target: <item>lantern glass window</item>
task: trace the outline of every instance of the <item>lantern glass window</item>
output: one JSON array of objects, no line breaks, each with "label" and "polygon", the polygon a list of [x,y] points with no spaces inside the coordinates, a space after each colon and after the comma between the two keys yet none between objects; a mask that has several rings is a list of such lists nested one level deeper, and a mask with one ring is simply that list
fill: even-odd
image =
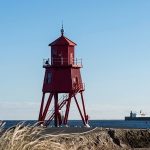
[{"label": "lantern glass window", "polygon": [[52,79],[52,73],[50,71],[47,76],[47,83],[51,83]]}]

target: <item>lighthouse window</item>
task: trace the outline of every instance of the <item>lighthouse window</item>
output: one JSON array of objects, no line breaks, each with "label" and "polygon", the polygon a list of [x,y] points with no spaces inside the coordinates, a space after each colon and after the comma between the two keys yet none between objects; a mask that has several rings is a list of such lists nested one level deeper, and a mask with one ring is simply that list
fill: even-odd
[{"label": "lighthouse window", "polygon": [[47,83],[51,83],[52,78],[52,74],[49,72],[47,75]]},{"label": "lighthouse window", "polygon": [[57,50],[55,49],[52,50],[52,55],[55,56],[57,55]]}]

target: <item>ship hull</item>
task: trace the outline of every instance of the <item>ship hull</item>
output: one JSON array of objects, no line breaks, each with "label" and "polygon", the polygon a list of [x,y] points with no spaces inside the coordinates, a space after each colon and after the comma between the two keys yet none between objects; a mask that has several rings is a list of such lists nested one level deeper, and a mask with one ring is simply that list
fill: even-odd
[{"label": "ship hull", "polygon": [[150,117],[125,117],[125,120],[129,120],[140,121],[150,121]]}]

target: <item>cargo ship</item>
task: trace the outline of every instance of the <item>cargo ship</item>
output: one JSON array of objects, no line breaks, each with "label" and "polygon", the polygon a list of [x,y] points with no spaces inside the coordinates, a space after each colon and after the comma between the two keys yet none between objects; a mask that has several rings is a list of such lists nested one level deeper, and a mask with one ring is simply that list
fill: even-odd
[{"label": "cargo ship", "polygon": [[137,121],[150,121],[150,115],[148,118],[144,112],[143,114],[141,110],[140,112],[140,114],[141,115],[137,116],[137,113],[133,113],[131,110],[130,115],[131,116],[125,116],[125,120],[130,121],[128,120]]}]

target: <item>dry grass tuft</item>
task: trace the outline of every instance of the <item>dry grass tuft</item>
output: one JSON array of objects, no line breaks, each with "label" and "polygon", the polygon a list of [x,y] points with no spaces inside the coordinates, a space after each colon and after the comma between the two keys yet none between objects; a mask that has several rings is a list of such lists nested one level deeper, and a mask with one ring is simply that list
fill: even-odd
[{"label": "dry grass tuft", "polygon": [[0,138],[0,150],[44,150],[49,149],[62,150],[63,148],[60,143],[53,142],[53,138],[47,138],[47,136],[46,135],[42,136],[42,134],[41,134],[43,130],[42,128],[35,126],[30,126],[28,125],[24,126],[24,124],[18,124],[16,127],[12,128],[9,129],[2,134]]}]

